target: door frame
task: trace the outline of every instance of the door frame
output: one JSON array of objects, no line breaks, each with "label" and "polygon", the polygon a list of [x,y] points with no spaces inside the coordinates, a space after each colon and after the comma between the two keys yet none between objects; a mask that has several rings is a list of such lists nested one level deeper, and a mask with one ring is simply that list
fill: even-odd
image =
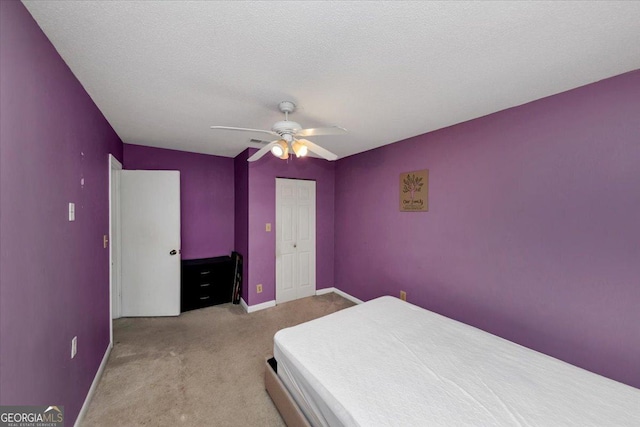
[{"label": "door frame", "polygon": [[[275,250],[276,258],[274,259],[276,272],[275,283],[275,290],[274,299],[276,304],[283,303],[279,301],[278,295],[280,287],[278,281],[278,251],[279,219],[279,205],[278,182],[283,180],[299,182],[301,181],[313,183],[313,197],[314,221],[312,235],[313,233],[313,276],[312,280],[313,284],[313,296],[317,290],[317,181],[313,179],[296,178],[276,177],[275,206],[276,215],[275,219],[276,223]],[[296,224],[296,237],[298,232]]]},{"label": "door frame", "polygon": [[[108,159],[109,204],[109,238],[108,242],[109,254],[109,308],[110,342],[113,345],[113,324],[114,314],[121,318],[121,252],[120,229],[121,225],[120,216],[120,198],[119,173],[123,168],[122,164],[110,153]],[[113,300],[114,294],[119,296],[116,307],[114,307]],[[117,184],[114,188],[112,184],[112,177],[116,177]],[[118,209],[114,213],[112,208],[114,200]],[[116,267],[114,270],[114,259],[116,262]]]}]

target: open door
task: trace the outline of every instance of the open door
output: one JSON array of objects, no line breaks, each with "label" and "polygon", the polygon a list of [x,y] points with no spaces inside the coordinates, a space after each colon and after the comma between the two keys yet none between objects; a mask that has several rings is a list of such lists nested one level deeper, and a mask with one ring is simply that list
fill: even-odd
[{"label": "open door", "polygon": [[113,320],[121,317],[121,254],[120,211],[120,173],[122,169],[122,165],[113,155],[109,154],[109,240],[108,238],[109,250],[110,304],[110,342],[113,343]]},{"label": "open door", "polygon": [[121,208],[121,229],[122,317],[147,316],[176,316],[180,314],[180,282],[181,278],[180,247],[180,178],[179,171],[158,171],[122,170],[120,174]]}]

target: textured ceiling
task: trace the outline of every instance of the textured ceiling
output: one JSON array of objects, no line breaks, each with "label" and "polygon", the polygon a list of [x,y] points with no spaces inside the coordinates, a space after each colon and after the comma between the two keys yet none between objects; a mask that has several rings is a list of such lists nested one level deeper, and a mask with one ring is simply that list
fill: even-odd
[{"label": "textured ceiling", "polygon": [[233,157],[249,145],[248,141],[261,135],[209,130],[210,124],[268,129],[281,117],[276,104],[283,100],[294,100],[300,108],[291,118],[306,127],[339,125],[349,129],[349,135],[316,137],[312,139],[342,157],[478,117],[622,73],[640,68],[640,2],[239,2],[93,1],[24,1],[26,6],[124,142]]}]

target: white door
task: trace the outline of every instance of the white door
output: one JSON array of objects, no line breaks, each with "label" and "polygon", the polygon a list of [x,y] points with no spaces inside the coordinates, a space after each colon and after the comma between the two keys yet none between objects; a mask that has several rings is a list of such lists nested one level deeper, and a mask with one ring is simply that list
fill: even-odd
[{"label": "white door", "polygon": [[309,296],[315,295],[316,289],[316,185],[315,181],[285,179],[277,178],[276,183],[276,303],[280,303]]},{"label": "white door", "polygon": [[179,171],[134,171],[122,170],[120,174],[121,208],[121,247],[122,301],[121,312],[124,317],[141,316],[176,316],[180,314],[180,187],[180,178]]},{"label": "white door", "polygon": [[109,236],[110,282],[111,308],[111,318],[116,319],[121,317],[121,261],[120,250],[121,246],[120,229],[120,173],[122,169],[122,164],[113,156],[109,154],[109,178],[110,182],[109,193],[109,221],[110,225],[109,232]]}]

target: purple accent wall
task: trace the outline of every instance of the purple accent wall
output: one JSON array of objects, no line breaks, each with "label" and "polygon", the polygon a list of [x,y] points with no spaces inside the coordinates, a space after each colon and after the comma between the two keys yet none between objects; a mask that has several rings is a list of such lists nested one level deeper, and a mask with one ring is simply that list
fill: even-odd
[{"label": "purple accent wall", "polygon": [[[103,248],[102,236],[108,232],[108,152],[122,160],[122,143],[55,49],[20,2],[0,1],[0,8],[0,236],[0,405],[64,405],[68,425],[73,425],[109,343],[109,287],[108,250]],[[78,336],[78,353],[75,359],[69,359],[72,336]],[[76,202],[76,222],[68,222],[68,202]]]},{"label": "purple accent wall", "polygon": [[234,247],[234,162],[231,158],[134,145],[124,144],[124,169],[159,170],[180,170],[182,259],[194,259],[230,255]]},{"label": "purple accent wall", "polygon": [[[407,290],[409,301],[571,363],[640,388],[640,70],[337,161],[336,172],[336,245],[335,274],[337,287],[363,300]],[[399,173],[426,168],[430,170],[429,213],[399,213]]]},{"label": "purple accent wall", "polygon": [[[251,261],[248,265],[248,294],[245,294],[245,301],[251,306],[275,299],[275,178],[307,179],[316,181],[316,288],[320,289],[334,286],[334,211],[335,163],[315,158],[299,158],[292,157],[287,162],[268,154],[260,160],[249,164],[248,200],[249,204],[249,255]],[[258,283],[263,284],[263,291],[260,295],[255,292]],[[265,232],[265,223],[272,223],[272,232]]]},{"label": "purple accent wall", "polygon": [[249,153],[249,148],[235,157],[234,163],[235,201],[235,215],[234,234],[235,250],[243,256],[243,271],[242,296],[246,303],[248,293],[249,273],[248,275],[249,256],[249,236],[248,232],[249,220],[249,194],[248,190],[249,168],[247,160]]}]

